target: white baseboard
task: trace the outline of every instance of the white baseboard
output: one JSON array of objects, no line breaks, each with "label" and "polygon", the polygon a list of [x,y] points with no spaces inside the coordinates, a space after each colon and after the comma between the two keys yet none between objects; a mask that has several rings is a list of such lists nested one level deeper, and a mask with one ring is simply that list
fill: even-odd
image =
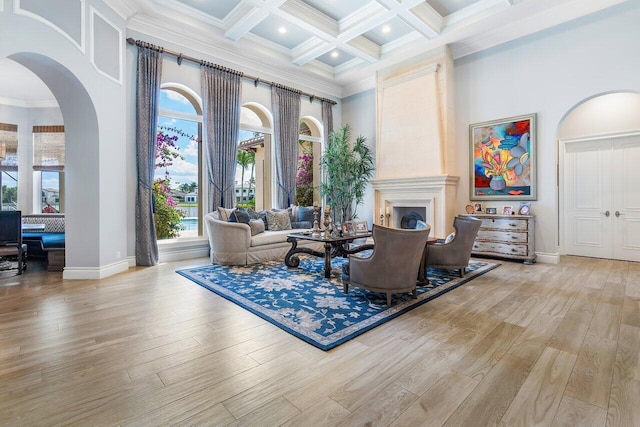
[{"label": "white baseboard", "polygon": [[105,278],[128,270],[129,264],[127,260],[122,260],[115,263],[100,267],[65,267],[63,271],[63,279],[80,280],[85,280],[87,279],[92,280]]},{"label": "white baseboard", "polygon": [[170,251],[164,251],[159,253],[159,262],[169,262],[178,261],[197,258],[208,257],[209,255],[209,248],[207,245],[206,247],[188,248],[181,249]]},{"label": "white baseboard", "polygon": [[544,263],[557,264],[560,262],[560,254],[558,253],[546,253],[536,252],[536,262]]},{"label": "white baseboard", "polygon": [[[92,280],[105,278],[127,270],[132,267],[136,266],[135,256],[129,256],[115,263],[100,267],[65,267],[63,271],[63,279],[80,280]],[[159,246],[159,262],[168,262],[207,257],[209,256],[209,248],[207,240],[200,239],[192,241],[180,242],[177,244]]]}]

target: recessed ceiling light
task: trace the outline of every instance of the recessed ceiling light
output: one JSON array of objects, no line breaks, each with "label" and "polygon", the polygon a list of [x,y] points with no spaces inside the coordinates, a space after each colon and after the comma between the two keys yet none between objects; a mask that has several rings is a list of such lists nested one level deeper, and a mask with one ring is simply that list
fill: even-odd
[{"label": "recessed ceiling light", "polygon": [[280,26],[278,29],[278,32],[282,34],[284,34],[288,31],[287,30],[284,26]]},{"label": "recessed ceiling light", "polygon": [[333,58],[337,58],[339,55],[340,54],[336,51],[334,51],[331,53],[331,57]]},{"label": "recessed ceiling light", "polygon": [[388,25],[384,25],[381,30],[382,30],[383,33],[389,33],[391,31],[391,27]]}]

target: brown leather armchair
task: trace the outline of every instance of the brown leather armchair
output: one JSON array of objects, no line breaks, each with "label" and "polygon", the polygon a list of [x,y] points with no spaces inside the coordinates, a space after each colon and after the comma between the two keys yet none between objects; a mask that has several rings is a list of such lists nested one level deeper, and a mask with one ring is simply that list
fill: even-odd
[{"label": "brown leather armchair", "polygon": [[429,267],[448,269],[459,269],[460,278],[464,276],[466,267],[468,266],[474,242],[482,222],[481,220],[470,217],[455,217],[453,225],[456,231],[455,236],[451,242],[447,243],[437,243],[432,245],[428,245],[425,253],[426,259],[424,264]]},{"label": "brown leather armchair", "polygon": [[391,306],[391,297],[392,293],[412,292],[415,299],[417,297],[416,288],[416,272],[418,271],[430,230],[430,227],[418,230],[397,229],[374,225],[373,230],[374,247],[372,255],[366,259],[355,256],[349,256],[348,273],[343,275],[343,282],[344,292],[348,293],[349,284],[355,286],[376,292],[387,293],[387,305]]}]

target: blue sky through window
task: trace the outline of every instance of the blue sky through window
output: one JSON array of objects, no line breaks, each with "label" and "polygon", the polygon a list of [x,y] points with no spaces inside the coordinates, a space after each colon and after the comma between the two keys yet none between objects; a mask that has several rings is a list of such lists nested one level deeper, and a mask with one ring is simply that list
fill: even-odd
[{"label": "blue sky through window", "polygon": [[[158,121],[159,128],[170,128],[179,130],[181,132],[177,132],[165,129],[164,132],[170,136],[177,135],[178,137],[176,144],[183,159],[175,159],[172,166],[168,168],[172,187],[176,188],[181,184],[194,182],[198,183],[198,142],[194,139],[198,137],[198,123],[194,121],[163,116],[159,116]],[[197,115],[196,110],[189,100],[179,93],[173,90],[162,90],[160,100],[160,109],[167,110],[188,114]],[[155,174],[155,178],[160,178],[164,177],[165,169],[156,169]]]}]

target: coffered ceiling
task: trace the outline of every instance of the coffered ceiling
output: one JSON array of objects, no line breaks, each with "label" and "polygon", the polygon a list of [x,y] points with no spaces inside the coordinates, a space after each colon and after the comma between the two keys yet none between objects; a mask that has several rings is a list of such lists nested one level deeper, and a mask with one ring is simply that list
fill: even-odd
[{"label": "coffered ceiling", "polygon": [[628,0],[103,0],[127,22],[127,38],[132,34],[143,39],[169,40],[175,48],[206,58],[210,55],[219,63],[265,78],[308,89],[320,94],[340,98],[375,86],[375,71],[411,57],[448,44],[455,59],[607,8]]},{"label": "coffered ceiling", "polygon": [[105,0],[127,19],[129,28],[148,32],[151,21],[159,19],[181,23],[180,33],[228,50],[234,50],[263,64],[305,73],[310,77],[328,80],[342,88],[345,93],[357,91],[359,86],[370,84],[376,70],[405,58],[448,44],[456,58],[610,7],[626,0],[134,0]]}]

